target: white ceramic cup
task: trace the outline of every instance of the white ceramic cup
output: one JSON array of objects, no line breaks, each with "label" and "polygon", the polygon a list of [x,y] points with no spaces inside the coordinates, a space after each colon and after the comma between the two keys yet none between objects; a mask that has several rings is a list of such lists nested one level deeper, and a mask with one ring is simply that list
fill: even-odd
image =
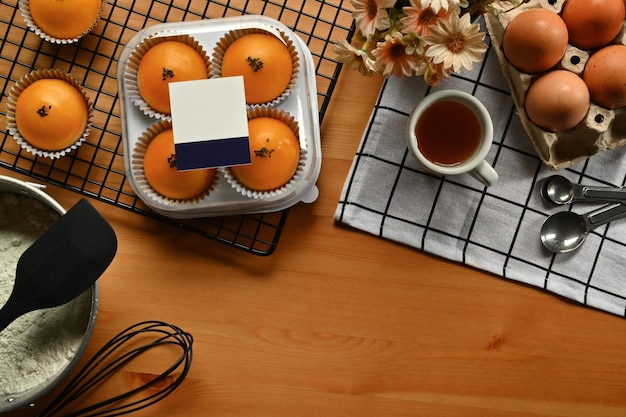
[{"label": "white ceramic cup", "polygon": [[[494,186],[498,180],[498,173],[485,160],[493,141],[493,125],[490,115],[484,105],[472,95],[458,90],[446,89],[428,95],[416,105],[409,117],[406,133],[408,149],[414,158],[429,171],[444,176],[456,175],[468,173],[487,186]],[[416,128],[418,121],[425,111],[433,104],[442,101],[452,101],[462,104],[476,115],[480,125],[480,140],[477,148],[471,156],[463,161],[453,164],[442,164],[433,162],[426,158],[419,148]],[[450,114],[447,123],[455,124],[455,114]]]}]

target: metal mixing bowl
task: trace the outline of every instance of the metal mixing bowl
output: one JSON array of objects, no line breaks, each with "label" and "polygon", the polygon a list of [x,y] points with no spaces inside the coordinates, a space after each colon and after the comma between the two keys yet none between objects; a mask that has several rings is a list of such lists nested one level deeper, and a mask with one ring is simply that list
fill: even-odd
[{"label": "metal mixing bowl", "polygon": [[[0,395],[0,414],[13,410],[34,406],[37,400],[46,394],[68,376],[69,372],[73,369],[83,353],[91,337],[95,323],[98,307],[98,288],[97,282],[87,291],[91,293],[91,308],[89,314],[89,319],[80,346],[71,360],[52,377],[39,385],[25,391],[8,395]],[[57,212],[61,215],[65,214],[65,209],[56,201],[48,195],[36,187],[25,182],[6,176],[0,175],[0,193],[18,193],[35,199],[45,204]]]}]

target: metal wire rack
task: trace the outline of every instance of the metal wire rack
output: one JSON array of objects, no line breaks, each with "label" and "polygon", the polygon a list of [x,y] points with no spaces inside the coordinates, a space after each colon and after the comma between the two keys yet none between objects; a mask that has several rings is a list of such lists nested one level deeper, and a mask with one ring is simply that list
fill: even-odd
[{"label": "metal wire rack", "polygon": [[[274,213],[182,220],[166,218],[153,212],[135,195],[126,179],[123,162],[121,120],[116,79],[118,57],[126,42],[144,28],[158,23],[188,21],[251,14],[262,15],[274,18],[287,25],[307,43],[315,63],[320,119],[322,121],[332,95],[341,67],[335,60],[331,49],[333,40],[350,37],[352,21],[351,12],[343,5],[344,1],[302,0],[277,1],[248,0],[218,1],[179,0],[106,0],[100,21],[95,29],[75,45],[57,45],[45,41],[29,30],[20,13],[17,0],[0,0],[0,89],[2,93],[0,101],[0,166],[31,177],[116,206],[182,228],[253,254],[265,256],[274,252],[287,219],[289,209]],[[69,155],[54,161],[34,156],[20,148],[6,130],[6,108],[7,96],[13,84],[33,69],[57,68],[70,73],[79,80],[94,104],[95,122],[88,141]]]}]

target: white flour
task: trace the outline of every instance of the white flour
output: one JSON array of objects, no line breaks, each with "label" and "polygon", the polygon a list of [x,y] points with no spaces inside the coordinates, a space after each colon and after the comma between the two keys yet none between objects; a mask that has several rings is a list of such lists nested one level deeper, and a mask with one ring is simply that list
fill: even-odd
[{"label": "white flour", "polygon": [[[0,396],[20,393],[40,384],[56,374],[67,365],[79,348],[87,326],[91,304],[91,296],[89,291],[69,303],[55,308],[31,312],[20,317],[0,333]],[[55,211],[33,198],[6,192],[0,192],[0,307],[6,303],[12,291],[17,263],[20,256],[59,216]]]}]

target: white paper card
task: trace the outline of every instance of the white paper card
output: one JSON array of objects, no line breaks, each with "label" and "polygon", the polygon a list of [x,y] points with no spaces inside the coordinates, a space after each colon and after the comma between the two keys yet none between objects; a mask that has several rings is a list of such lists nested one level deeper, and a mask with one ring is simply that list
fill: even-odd
[{"label": "white paper card", "polygon": [[175,145],[177,170],[183,170],[210,168],[247,164],[251,163],[249,147],[249,138],[243,77],[238,76],[169,83],[172,124]]}]

